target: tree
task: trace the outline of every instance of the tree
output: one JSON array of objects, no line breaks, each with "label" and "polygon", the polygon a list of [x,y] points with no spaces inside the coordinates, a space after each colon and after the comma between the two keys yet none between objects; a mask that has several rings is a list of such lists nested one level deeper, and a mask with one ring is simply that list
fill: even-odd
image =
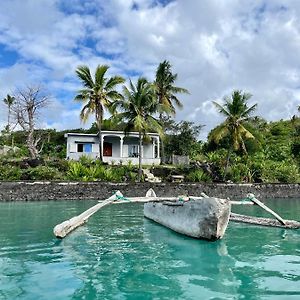
[{"label": "tree", "polygon": [[[176,111],[175,106],[179,108],[183,106],[181,102],[175,94],[182,93],[188,94],[189,93],[187,89],[175,86],[174,85],[177,78],[177,74],[173,74],[171,70],[171,64],[165,59],[158,67],[156,73],[156,77],[154,83],[155,88],[158,101],[164,108],[164,112],[160,112],[159,118],[164,130],[163,121],[164,114],[171,115],[175,115]],[[163,163],[165,159],[163,138],[162,140],[162,152],[161,150],[162,158]]]},{"label": "tree", "polygon": [[41,140],[41,135],[36,133],[36,126],[41,110],[47,106],[50,101],[49,97],[43,90],[40,86],[36,87],[28,87],[22,90],[19,90],[15,95],[15,100],[11,108],[16,121],[26,133],[26,145],[29,151],[30,155],[32,159],[36,159],[41,151],[43,146],[39,147],[39,144]]},{"label": "tree", "polygon": [[153,115],[161,111],[161,106],[158,102],[156,98],[154,89],[152,84],[151,84],[144,78],[139,78],[135,86],[130,79],[130,87],[128,88],[124,85],[123,92],[124,98],[114,103],[115,108],[119,108],[120,112],[114,116],[116,119],[121,120],[127,123],[125,130],[125,132],[129,132],[133,130],[138,131],[139,135],[139,166],[138,181],[141,181],[142,173],[142,147],[143,139],[146,135],[149,130],[152,130],[161,133],[161,127],[157,119]]},{"label": "tree", "polygon": [[8,94],[7,93],[7,97],[3,99],[3,101],[8,108],[8,121],[6,129],[9,134],[10,131],[10,122],[11,112],[11,108],[13,104],[15,101],[15,97],[11,96]]},{"label": "tree", "polygon": [[123,83],[126,81],[120,76],[114,76],[109,78],[105,77],[106,73],[110,66],[104,65],[98,65],[95,72],[94,78],[93,79],[90,70],[88,66],[83,65],[77,68],[76,73],[84,87],[84,88],[79,91],[74,100],[83,102],[85,104],[80,113],[80,117],[83,122],[86,122],[88,118],[91,114],[95,114],[95,118],[97,125],[98,129],[99,141],[99,148],[100,160],[103,160],[102,153],[102,149],[101,138],[102,140],[101,126],[103,118],[104,109],[110,109],[112,102],[119,100],[123,97],[116,89],[118,85]]},{"label": "tree", "polygon": [[210,139],[217,143],[225,137],[229,137],[230,145],[228,148],[226,163],[224,173],[224,179],[225,179],[227,170],[229,163],[230,155],[231,151],[236,150],[242,149],[242,152],[247,155],[247,150],[245,144],[245,139],[254,139],[254,135],[244,126],[249,119],[251,114],[256,108],[258,104],[255,104],[248,108],[247,102],[251,97],[252,95],[248,93],[244,93],[239,90],[235,90],[230,97],[224,97],[225,103],[226,104],[222,105],[214,101],[212,101],[222,115],[226,117],[225,121],[211,132]]},{"label": "tree", "polygon": [[173,154],[178,155],[187,155],[191,157],[195,156],[195,151],[200,150],[200,144],[198,141],[198,136],[200,132],[204,125],[196,125],[192,122],[182,121],[178,123],[172,122],[171,125],[169,120],[168,128],[169,126],[169,134],[166,135],[165,147],[166,153],[169,157]]}]

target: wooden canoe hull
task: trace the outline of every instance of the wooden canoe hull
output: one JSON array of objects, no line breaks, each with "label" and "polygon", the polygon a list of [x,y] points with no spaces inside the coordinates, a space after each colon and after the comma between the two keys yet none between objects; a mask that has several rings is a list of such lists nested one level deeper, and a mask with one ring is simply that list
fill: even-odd
[{"label": "wooden canoe hull", "polygon": [[229,221],[231,206],[229,201],[224,199],[210,198],[195,199],[197,200],[170,202],[166,201],[161,203],[155,202],[144,203],[144,216],[179,233],[192,237],[214,241],[223,237]]}]

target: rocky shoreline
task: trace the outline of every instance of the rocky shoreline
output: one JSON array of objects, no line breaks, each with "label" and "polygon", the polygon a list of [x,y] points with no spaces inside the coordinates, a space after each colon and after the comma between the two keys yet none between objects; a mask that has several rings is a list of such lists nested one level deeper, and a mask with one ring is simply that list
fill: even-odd
[{"label": "rocky shoreline", "polygon": [[145,196],[146,191],[150,188],[153,188],[158,196],[166,196],[189,195],[198,196],[202,191],[208,195],[223,198],[229,198],[233,200],[239,200],[245,197],[247,193],[252,193],[261,200],[269,198],[300,198],[300,184],[247,184],[215,183],[210,184],[200,183],[120,183],[100,182],[66,182],[44,181],[28,182],[20,181],[14,182],[0,182],[0,202],[17,201],[78,200],[101,200],[107,198],[113,194],[116,190],[120,190],[124,195],[129,197],[138,196]]}]

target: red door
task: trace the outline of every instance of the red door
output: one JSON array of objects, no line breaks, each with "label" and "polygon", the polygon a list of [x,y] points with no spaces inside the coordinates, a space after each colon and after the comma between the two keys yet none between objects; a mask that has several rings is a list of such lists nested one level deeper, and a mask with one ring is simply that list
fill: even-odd
[{"label": "red door", "polygon": [[111,158],[112,154],[112,143],[104,142],[103,145],[103,156],[110,156]]}]

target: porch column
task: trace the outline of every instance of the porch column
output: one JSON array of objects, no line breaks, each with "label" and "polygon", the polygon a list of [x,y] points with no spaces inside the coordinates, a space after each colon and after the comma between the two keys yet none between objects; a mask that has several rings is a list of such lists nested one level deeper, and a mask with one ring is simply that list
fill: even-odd
[{"label": "porch column", "polygon": [[157,158],[160,158],[160,141],[158,136],[157,139]]},{"label": "porch column", "polygon": [[103,159],[103,147],[104,141],[104,137],[105,136],[101,135],[101,156]]},{"label": "porch column", "polygon": [[152,158],[155,158],[155,140],[156,139],[152,138]]},{"label": "porch column", "polygon": [[122,159],[123,155],[123,137],[120,137],[120,156]]}]

